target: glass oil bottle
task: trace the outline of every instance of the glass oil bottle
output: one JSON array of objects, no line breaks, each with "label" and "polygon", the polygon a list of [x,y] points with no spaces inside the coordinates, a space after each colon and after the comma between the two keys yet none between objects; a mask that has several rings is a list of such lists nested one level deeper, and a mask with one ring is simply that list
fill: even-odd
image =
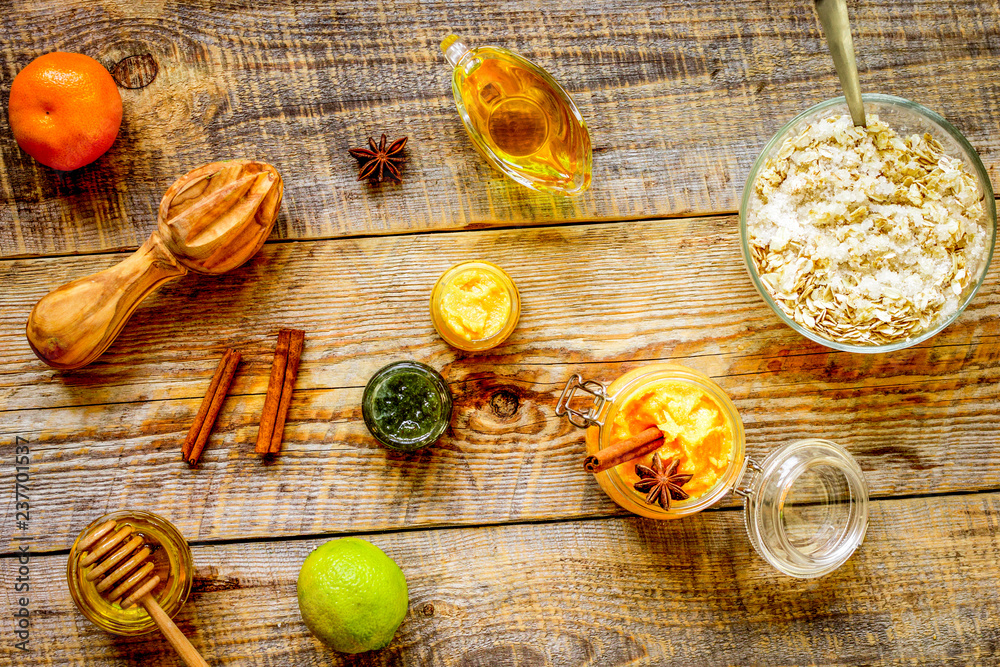
[{"label": "glass oil bottle", "polygon": [[486,160],[510,178],[527,187],[543,192],[565,195],[579,195],[590,186],[592,154],[589,131],[577,107],[566,91],[543,69],[515,53],[499,47],[480,47],[470,50],[454,35],[449,35],[440,45],[453,71],[453,92],[459,113],[473,143]]}]

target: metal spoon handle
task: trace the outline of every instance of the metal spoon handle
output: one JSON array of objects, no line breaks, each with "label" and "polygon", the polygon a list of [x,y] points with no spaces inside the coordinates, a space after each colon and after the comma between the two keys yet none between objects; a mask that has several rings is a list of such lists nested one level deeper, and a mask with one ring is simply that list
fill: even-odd
[{"label": "metal spoon handle", "polygon": [[846,99],[855,126],[866,126],[866,120],[863,106],[853,43],[846,4],[846,0],[815,0],[815,4],[826,38]]}]

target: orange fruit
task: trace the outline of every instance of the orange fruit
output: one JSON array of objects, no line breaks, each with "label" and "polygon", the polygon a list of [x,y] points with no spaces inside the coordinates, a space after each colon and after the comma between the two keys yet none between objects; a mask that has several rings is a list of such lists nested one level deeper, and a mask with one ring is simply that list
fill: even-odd
[{"label": "orange fruit", "polygon": [[82,54],[62,52],[52,52],[36,58],[17,74],[11,85],[8,116],[13,135],[22,149],[40,163],[55,169],[67,171],[77,169],[94,161],[108,150],[117,136],[122,118],[122,102],[116,83],[106,68],[93,58]]}]

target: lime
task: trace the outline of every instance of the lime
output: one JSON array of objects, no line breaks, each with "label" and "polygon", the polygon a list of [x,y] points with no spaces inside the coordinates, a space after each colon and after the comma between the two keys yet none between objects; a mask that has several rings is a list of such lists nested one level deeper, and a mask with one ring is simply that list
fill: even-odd
[{"label": "lime", "polygon": [[383,648],[388,645],[405,615],[408,607],[408,594],[405,576],[397,564],[376,546],[360,538],[341,538],[325,543],[313,551],[306,559],[300,571],[297,584],[300,613],[311,632],[335,650],[347,653],[356,653]]}]

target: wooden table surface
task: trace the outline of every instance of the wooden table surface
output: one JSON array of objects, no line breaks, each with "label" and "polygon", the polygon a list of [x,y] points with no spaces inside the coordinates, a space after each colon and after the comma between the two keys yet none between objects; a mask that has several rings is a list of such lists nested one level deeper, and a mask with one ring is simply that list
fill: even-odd
[{"label": "wooden table surface", "polygon": [[[892,354],[851,356],[808,342],[783,325],[756,294],[742,266],[735,209],[750,165],[767,139],[797,112],[840,93],[810,0],[734,3],[706,0],[419,3],[415,0],[130,3],[101,0],[0,0],[0,91],[33,57],[52,50],[83,51],[111,67],[127,56],[150,54],[160,69],[150,86],[123,90],[123,130],[108,154],[78,172],[59,173],[41,166],[17,148],[0,107],[0,445],[2,478],[0,665],[180,665],[159,633],[125,640],[96,630],[74,607],[64,583],[68,549],[78,532],[101,514],[121,508],[147,509],[168,517],[191,542],[197,570],[192,596],[176,621],[212,665],[430,665],[997,664],[1000,659],[1000,421],[1000,277],[994,266],[976,299],[953,325],[926,343]],[[872,496],[869,536],[847,565],[820,580],[800,581],[777,574],[752,550],[735,500],[688,519],[660,523],[626,514],[582,471],[583,433],[554,415],[555,399],[570,373],[606,380],[660,359],[682,363],[711,375],[733,399],[746,425],[748,451],[755,457],[808,435],[845,445],[864,470]],[[33,357],[23,333],[32,304],[62,282],[115,264],[149,236],[161,194],[176,177],[203,162],[247,156],[274,163],[285,178],[285,197],[274,235],[252,262],[222,277],[187,276],[147,300],[106,355],[80,372],[55,372]],[[967,136],[1000,186],[1000,3],[996,0],[851,1],[863,89],[905,96],[940,112]],[[534,194],[493,172],[472,148],[456,113],[439,40],[451,31],[473,45],[505,45],[546,66],[573,95],[592,130],[594,185],[579,199]],[[410,610],[388,649],[352,657],[331,652],[309,634],[298,614],[294,582],[305,555],[329,538],[352,534],[370,539],[399,563],[409,582]],[[453,425],[438,445],[410,457],[386,451],[368,435],[359,415],[362,389],[373,371],[397,359],[417,359],[440,369],[456,397]],[[475,257],[505,266],[521,289],[521,324],[505,345],[485,354],[461,354],[435,335],[427,311],[430,288],[449,264]],[[277,330],[303,328],[308,336],[280,459],[265,467],[252,452]],[[180,462],[180,446],[221,353],[237,346],[245,357],[198,470]],[[347,149],[383,132],[410,137],[402,186],[359,183]],[[30,651],[14,649],[18,548],[30,548]],[[30,443],[30,520],[24,529],[15,520],[15,437]]]}]

